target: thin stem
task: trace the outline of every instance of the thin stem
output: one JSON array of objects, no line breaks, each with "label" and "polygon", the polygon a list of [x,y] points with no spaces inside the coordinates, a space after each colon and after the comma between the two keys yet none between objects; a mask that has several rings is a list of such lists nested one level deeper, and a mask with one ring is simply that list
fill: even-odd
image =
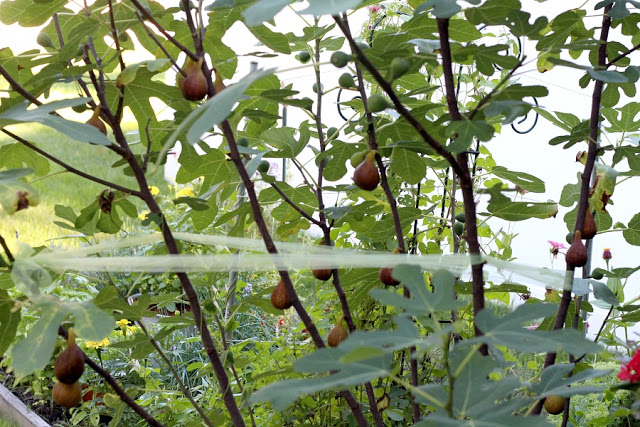
[{"label": "thin stem", "polygon": [[173,37],[165,30],[163,26],[159,24],[147,10],[136,0],[131,0],[131,1],[141,14],[150,22],[172,43],[179,49],[189,56],[192,60],[196,61],[198,60],[198,56],[185,46]]},{"label": "thin stem", "polygon": [[[120,46],[118,34],[114,16],[113,13],[113,9],[112,0],[108,0],[109,10],[109,17],[111,26],[112,34],[117,52],[117,55],[119,62],[121,73],[126,67],[122,56],[122,52]],[[118,91],[118,104],[115,116],[115,120],[119,122],[122,118],[123,111],[124,105],[124,96],[125,86],[120,86],[122,87],[117,87]]]},{"label": "thin stem", "polygon": [[278,185],[274,182],[269,183],[283,199],[287,203],[298,212],[301,216],[318,226],[321,226],[321,222],[309,215],[287,196]]},{"label": "thin stem", "polygon": [[183,77],[187,77],[185,71],[179,66],[175,60],[166,49],[164,46],[147,26],[142,18],[138,13],[136,15],[147,34],[161,50],[174,66],[177,70]]},{"label": "thin stem", "polygon": [[606,64],[605,68],[608,68],[613,65],[618,61],[626,57],[630,54],[639,49],[640,49],[640,44],[638,44],[617,56]]},{"label": "thin stem", "polygon": [[1,129],[2,132],[46,158],[62,167],[69,172],[89,180],[125,193],[140,197],[140,192],[135,190],[130,189],[108,181],[99,178],[81,171],[56,158],[33,144],[5,129]]},{"label": "thin stem", "polygon": [[172,363],[160,346],[158,342],[150,335],[146,327],[142,321],[136,322],[146,336],[149,341],[163,359],[177,382],[178,386],[189,401],[201,417],[203,422],[208,426],[213,427],[214,425],[193,397],[189,389],[185,385],[181,379],[179,374],[176,370]]}]

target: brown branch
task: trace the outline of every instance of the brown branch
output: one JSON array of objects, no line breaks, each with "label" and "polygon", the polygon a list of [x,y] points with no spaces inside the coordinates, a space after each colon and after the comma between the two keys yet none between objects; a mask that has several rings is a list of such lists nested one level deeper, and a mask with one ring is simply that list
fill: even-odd
[{"label": "brown branch", "polygon": [[198,60],[198,56],[185,46],[173,37],[165,30],[163,26],[159,24],[147,10],[136,0],[131,0],[131,1],[138,11],[150,22],[172,43],[179,49],[182,51],[193,60],[196,61]]},{"label": "brown branch", "polygon": [[314,218],[308,214],[290,199],[275,182],[268,182],[274,189],[283,199],[287,203],[299,213],[300,215],[314,224],[321,227],[322,223]]},{"label": "brown branch", "polygon": [[147,34],[156,44],[170,61],[176,68],[179,73],[184,77],[188,77],[187,76],[183,69],[179,66],[175,60],[166,49],[149,28],[147,27],[142,18],[139,14],[136,14],[137,17]]},{"label": "brown branch", "polygon": [[15,260],[15,259],[12,254],[6,243],[6,242],[2,235],[0,235],[0,245],[3,249],[7,257],[12,264]]},{"label": "brown branch", "polygon": [[509,81],[517,69],[521,67],[526,59],[526,56],[523,55],[521,59],[516,65],[491,91],[482,98],[474,109],[470,112],[468,119],[472,120],[479,111],[497,92],[501,87]]},{"label": "brown branch", "polygon": [[[83,90],[86,96],[92,99],[87,103],[92,109],[96,109],[97,105],[93,100],[87,84],[83,81],[81,77],[80,77],[75,80],[80,86]],[[61,50],[65,46],[64,40],[59,22],[58,15],[57,13],[53,13],[53,20]],[[70,59],[66,62],[70,67],[73,65]]]},{"label": "brown branch", "polygon": [[102,179],[81,171],[56,158],[33,144],[5,129],[1,129],[2,132],[46,158],[62,167],[69,172],[89,180],[125,193],[140,197],[141,193],[138,191],[130,189],[108,181]]},{"label": "brown branch", "polygon": [[[109,10],[109,15],[110,23],[112,31],[112,36],[114,40],[115,45],[119,62],[121,73],[126,67],[122,56],[122,52],[120,46],[118,34],[113,13],[113,9],[112,0],[108,0]],[[116,87],[119,91],[119,95],[118,104],[115,115],[115,120],[119,122],[122,118],[123,111],[124,105],[124,98],[125,86],[120,87]]]},{"label": "brown branch", "polygon": [[460,167],[451,153],[427,131],[424,127],[410,112],[403,104],[389,82],[387,82],[377,69],[366,56],[356,43],[342,20],[339,16],[332,16],[348,41],[353,53],[359,62],[363,65],[389,97],[395,107],[397,112],[407,120],[421,136],[426,143],[438,154],[444,158],[459,175],[460,173]]},{"label": "brown branch", "polygon": [[43,104],[35,96],[30,93],[17,82],[1,64],[0,66],[0,73],[8,82],[12,88],[26,99],[32,103],[39,106]]},{"label": "brown branch", "polygon": [[[589,129],[588,149],[587,158],[581,178],[581,189],[576,220],[574,227],[574,236],[576,231],[581,231],[582,229],[588,206],[590,180],[592,175],[598,150],[598,140],[600,128],[599,120],[600,116],[601,100],[604,82],[600,80],[596,80],[593,91]],[[608,37],[611,24],[611,19],[609,15],[612,5],[610,4],[604,8],[600,37],[601,42],[598,53],[598,64],[604,67],[606,63],[607,54],[606,50]],[[563,329],[571,299],[572,293],[572,289],[563,289],[561,299],[552,330]],[[544,369],[554,364],[556,360],[556,353],[550,351],[545,358]],[[543,403],[541,399],[531,413],[533,415],[539,415],[542,409]],[[567,264],[566,271],[573,274],[575,270],[575,266]]]},{"label": "brown branch", "polygon": [[[85,364],[88,366],[104,379],[111,387],[124,403],[132,409],[146,421],[150,426],[163,427],[164,425],[158,421],[143,408],[134,401],[109,373],[91,359],[91,358],[84,353],[83,352]],[[63,328],[59,326],[58,334],[66,339],[68,338],[68,332]]]},{"label": "brown branch", "polygon": [[[317,93],[316,110],[315,119],[321,155],[326,151],[326,143],[322,126],[322,116],[323,94],[321,81],[320,64],[321,39],[316,39],[315,44],[315,61],[314,68],[316,80],[316,84],[319,89]],[[331,227],[326,217],[324,200],[322,188],[323,184],[323,176],[326,159],[323,158],[318,168],[318,178],[317,182],[318,186],[316,193],[319,209],[319,225],[323,232],[324,240],[324,244],[328,246],[334,246],[330,235]],[[354,332],[356,328],[346,295],[341,283],[339,269],[336,268],[332,270],[332,282],[340,303],[342,312],[350,333]],[[371,382],[365,382],[365,389],[369,403],[369,407],[377,427],[384,427],[384,422],[381,414],[377,406],[377,402]],[[318,23],[318,18],[316,18],[316,26]]]},{"label": "brown branch", "polygon": [[610,61],[605,65],[605,68],[608,68],[613,65],[618,61],[626,57],[630,54],[639,49],[640,49],[640,44],[638,44],[619,55]]},{"label": "brown branch", "polygon": [[[477,328],[475,320],[480,312],[485,307],[483,265],[478,258],[482,255],[478,237],[476,208],[474,196],[473,182],[468,167],[468,159],[467,152],[457,154],[458,171],[454,170],[458,177],[462,193],[466,219],[466,240],[471,257],[472,281],[472,292],[474,311],[474,327],[476,336],[482,336],[481,331]],[[442,19],[438,18],[437,22],[440,41],[443,72],[445,86],[446,100],[452,122],[462,120],[455,91],[453,72],[453,65],[449,35],[449,19]],[[482,345],[479,351],[484,355],[488,354],[488,346]]]}]

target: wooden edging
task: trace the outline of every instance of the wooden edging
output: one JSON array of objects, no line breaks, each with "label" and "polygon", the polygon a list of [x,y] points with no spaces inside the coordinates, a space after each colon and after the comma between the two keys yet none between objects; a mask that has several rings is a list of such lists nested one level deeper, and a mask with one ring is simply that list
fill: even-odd
[{"label": "wooden edging", "polygon": [[8,418],[15,422],[20,427],[51,427],[50,425],[29,408],[6,388],[0,384],[0,413],[3,417]]}]

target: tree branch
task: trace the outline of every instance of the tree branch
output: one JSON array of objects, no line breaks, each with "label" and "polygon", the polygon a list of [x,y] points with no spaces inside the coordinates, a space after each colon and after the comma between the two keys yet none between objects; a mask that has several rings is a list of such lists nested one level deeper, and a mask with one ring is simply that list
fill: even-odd
[{"label": "tree branch", "polygon": [[8,82],[12,88],[14,90],[32,103],[39,106],[43,104],[35,96],[30,93],[17,82],[1,64],[0,66],[0,73]]},{"label": "tree branch", "polygon": [[169,34],[153,17],[137,0],[131,0],[131,1],[141,14],[150,22],[173,44],[182,51],[193,60],[196,61],[198,60],[198,56],[185,46]]},{"label": "tree branch", "polygon": [[[593,171],[598,150],[598,142],[600,127],[600,116],[601,100],[604,82],[596,79],[592,96],[591,112],[589,126],[588,153],[581,179],[581,188],[577,214],[574,229],[574,236],[576,231],[581,231],[587,211],[591,176]],[[598,53],[598,65],[605,67],[607,54],[607,43],[611,22],[609,13],[613,5],[609,4],[604,9],[600,37],[601,42]],[[570,303],[573,289],[563,289],[561,299],[553,326],[554,330],[563,328]],[[543,369],[554,364],[556,360],[556,353],[547,353]],[[540,415],[544,400],[540,400],[531,413],[533,415]],[[568,274],[574,275],[575,266],[567,264],[566,270]]]},{"label": "tree branch", "polygon": [[33,144],[5,129],[1,129],[2,132],[46,158],[62,167],[69,172],[89,180],[122,192],[128,194],[140,197],[140,192],[135,190],[130,189],[108,181],[99,178],[79,170],[56,158]]},{"label": "tree branch", "polygon": [[283,199],[287,203],[299,213],[303,217],[314,224],[321,227],[322,223],[314,218],[308,214],[290,199],[275,182],[268,182],[274,189]]},{"label": "tree branch", "polygon": [[[471,258],[472,280],[472,292],[474,311],[474,327],[476,336],[483,335],[477,327],[475,321],[479,313],[485,306],[483,268],[483,263],[481,259],[481,250],[478,238],[476,209],[474,195],[473,182],[468,167],[468,161],[467,152],[457,154],[456,159],[459,171],[454,170],[459,180],[464,203],[466,222],[466,240]],[[453,66],[449,36],[449,19],[439,19],[437,21],[441,50],[443,73],[445,85],[446,100],[452,122],[462,120],[458,105],[453,76]],[[488,346],[482,345],[479,351],[484,355],[488,354]]]},{"label": "tree branch", "polygon": [[639,49],[640,49],[640,44],[638,44],[619,55],[610,61],[605,65],[605,68],[608,68],[613,65],[618,61],[626,57],[630,54]]},{"label": "tree branch", "polygon": [[2,235],[0,235],[0,247],[2,247],[8,259],[11,263],[15,262],[15,259],[12,254],[6,243],[6,242]]}]

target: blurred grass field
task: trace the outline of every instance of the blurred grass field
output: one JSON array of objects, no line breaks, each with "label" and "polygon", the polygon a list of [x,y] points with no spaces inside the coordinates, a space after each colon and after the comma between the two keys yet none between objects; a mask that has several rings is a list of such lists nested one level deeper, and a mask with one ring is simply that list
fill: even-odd
[{"label": "blurred grass field", "polygon": [[[17,212],[13,215],[9,215],[0,208],[0,233],[12,249],[17,249],[18,241],[34,246],[74,246],[78,244],[78,239],[56,239],[61,237],[75,235],[73,231],[60,227],[52,222],[58,220],[63,221],[55,216],[54,207],[58,204],[72,207],[77,214],[92,202],[106,187],[65,171],[62,167],[50,162],[50,170],[47,175],[39,177],[31,175],[26,178],[39,192],[40,202],[38,206]],[[123,174],[123,168],[114,168],[110,167],[121,158],[105,147],[78,142],[47,127],[33,123],[7,127],[14,133],[75,168],[106,180],[134,189],[139,188],[134,178]],[[90,111],[78,114],[68,109],[61,112],[65,118],[82,122],[86,121],[91,115]],[[166,189],[166,184],[160,171],[151,180],[150,184]],[[0,148],[16,142],[5,134],[0,134]],[[126,131],[135,131],[135,124],[129,121],[123,123]],[[70,98],[77,95],[60,93],[54,98]],[[4,164],[0,157],[0,170],[17,166]],[[129,136],[132,141],[137,140],[137,134]],[[134,145],[131,149],[139,148]]]}]

